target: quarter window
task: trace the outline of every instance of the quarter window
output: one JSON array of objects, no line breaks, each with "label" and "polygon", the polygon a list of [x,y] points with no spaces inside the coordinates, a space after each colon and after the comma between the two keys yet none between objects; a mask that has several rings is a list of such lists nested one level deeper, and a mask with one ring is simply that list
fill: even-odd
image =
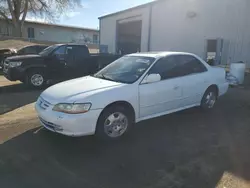
[{"label": "quarter window", "polygon": [[187,70],[186,71],[187,76],[188,74],[201,73],[207,71],[207,69],[198,59],[193,56],[187,55],[181,55],[181,61],[180,59],[183,69]]}]

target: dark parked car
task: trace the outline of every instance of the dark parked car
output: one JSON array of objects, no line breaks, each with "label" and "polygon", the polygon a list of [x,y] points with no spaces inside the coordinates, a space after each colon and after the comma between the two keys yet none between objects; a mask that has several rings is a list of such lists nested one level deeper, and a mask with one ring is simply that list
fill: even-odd
[{"label": "dark parked car", "polygon": [[18,50],[10,48],[2,49],[0,49],[0,67],[4,68],[3,67],[4,60],[8,57],[18,55],[36,54],[40,53],[43,50],[49,46],[41,45],[29,45],[31,46],[26,46]]},{"label": "dark parked car", "polygon": [[37,54],[44,50],[44,49],[48,47],[47,45],[30,45],[32,46],[27,46],[22,48],[17,51],[17,55],[22,55],[33,54]]},{"label": "dark parked car", "polygon": [[40,87],[49,82],[66,80],[87,75],[92,74],[120,57],[119,55],[105,54],[90,54],[87,46],[78,44],[56,44],[58,45],[53,45],[45,49],[37,55],[25,55],[9,57],[5,60],[4,65],[3,73],[6,78],[12,81],[20,80],[26,84],[35,87]]}]

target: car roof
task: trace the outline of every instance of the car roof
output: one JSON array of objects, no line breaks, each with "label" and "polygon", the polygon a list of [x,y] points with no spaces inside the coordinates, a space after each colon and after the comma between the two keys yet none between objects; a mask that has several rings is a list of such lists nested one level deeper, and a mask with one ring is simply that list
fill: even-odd
[{"label": "car roof", "polygon": [[158,58],[165,57],[171,55],[190,55],[194,56],[194,54],[185,52],[177,52],[169,51],[166,51],[162,52],[145,52],[135,53],[127,55],[128,56],[138,56],[149,57]]},{"label": "car roof", "polygon": [[33,45],[29,45],[23,46],[19,49],[22,49],[28,47],[38,47],[36,46],[43,47],[48,47],[48,45],[39,44],[35,44]]},{"label": "car roof", "polygon": [[87,45],[85,44],[71,43],[67,43],[63,44],[59,44],[62,45],[70,45],[75,46],[73,45],[78,46],[86,46],[87,48]]}]

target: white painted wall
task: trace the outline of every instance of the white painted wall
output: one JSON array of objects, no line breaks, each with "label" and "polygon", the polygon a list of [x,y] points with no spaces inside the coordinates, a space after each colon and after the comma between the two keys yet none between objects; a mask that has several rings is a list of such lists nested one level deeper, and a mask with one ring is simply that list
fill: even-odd
[{"label": "white painted wall", "polygon": [[28,37],[27,30],[28,27],[33,27],[35,30],[35,40],[46,41],[60,42],[63,43],[72,42],[72,40],[76,40],[77,41],[83,38],[83,36],[90,38],[91,41],[93,41],[93,34],[97,34],[99,35],[98,31],[92,31],[81,29],[75,29],[59,27],[47,25],[43,25],[28,23],[27,22],[24,26],[24,32],[25,36],[23,37]]},{"label": "white painted wall", "polygon": [[142,21],[142,26],[141,47],[141,51],[147,51],[148,40],[148,36],[149,16],[149,7],[145,7],[141,8],[135,9],[131,11],[127,11],[122,13],[107,17],[104,18],[100,20],[100,44],[104,45],[108,45],[108,50],[111,54],[116,52],[116,27],[117,27],[116,23],[118,22],[122,22],[131,21],[134,19],[138,20],[139,16]]},{"label": "white painted wall", "polygon": [[[98,35],[98,40],[99,40],[99,35],[99,31],[94,30],[90,30],[78,28],[59,27],[57,26],[40,24],[34,23],[26,22],[24,23],[23,34],[23,38],[28,38],[28,30],[27,30],[29,27],[34,28],[35,36],[34,40],[41,41],[47,41],[61,43],[68,43],[73,41],[71,40],[80,41],[84,39],[84,37],[88,37],[92,43],[93,41],[93,34]],[[7,27],[9,32],[8,35],[12,36],[13,32],[13,28],[14,29],[12,24],[6,24],[6,22],[2,20],[0,20],[0,34],[7,35],[7,29]],[[99,41],[98,41],[97,40],[98,44],[99,44]]]},{"label": "white painted wall", "polygon": [[[250,24],[249,20],[250,14],[249,10],[250,4],[250,0],[173,0],[167,0],[154,4],[152,11],[151,49],[152,51],[163,50],[170,50],[191,52],[203,57],[205,53],[205,43],[206,39],[211,39],[222,38],[224,41],[224,45],[222,55],[222,63],[237,61],[241,60],[247,62],[250,67]],[[196,13],[196,17],[190,18],[186,15],[190,12]]]},{"label": "white painted wall", "polygon": [[[250,68],[250,21],[249,23],[250,13],[249,9],[250,5],[250,0],[167,0],[163,0],[153,4],[152,13],[150,51],[164,51],[168,50],[192,52],[202,57],[205,55],[205,41],[208,39],[222,38],[224,42],[222,56],[222,63],[228,63],[241,60],[246,62]],[[142,16],[142,40],[141,47],[142,51],[147,51],[148,39],[149,9],[150,5],[145,7],[131,10],[100,19],[101,44],[105,44],[109,46],[109,52],[115,52],[116,30],[116,22],[117,20],[141,14]],[[197,14],[192,18],[189,17],[190,12]]]}]

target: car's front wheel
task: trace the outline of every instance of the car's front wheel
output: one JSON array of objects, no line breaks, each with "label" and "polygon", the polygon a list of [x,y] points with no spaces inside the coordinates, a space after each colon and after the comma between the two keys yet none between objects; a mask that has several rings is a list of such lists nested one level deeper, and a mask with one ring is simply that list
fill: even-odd
[{"label": "car's front wheel", "polygon": [[33,71],[29,72],[26,78],[26,84],[29,86],[31,86],[35,88],[42,88],[40,87],[44,86],[45,82],[45,77],[43,72],[39,71]]},{"label": "car's front wheel", "polygon": [[212,87],[210,87],[210,89],[209,87],[203,96],[201,103],[201,108],[205,110],[208,110],[213,108],[217,100],[217,92],[216,88]]},{"label": "car's front wheel", "polygon": [[112,106],[106,109],[105,109],[103,113],[99,117],[96,129],[96,134],[97,136],[105,139],[112,140],[117,139],[125,135],[128,131],[133,123],[133,119],[131,114],[128,109],[122,106]]}]

